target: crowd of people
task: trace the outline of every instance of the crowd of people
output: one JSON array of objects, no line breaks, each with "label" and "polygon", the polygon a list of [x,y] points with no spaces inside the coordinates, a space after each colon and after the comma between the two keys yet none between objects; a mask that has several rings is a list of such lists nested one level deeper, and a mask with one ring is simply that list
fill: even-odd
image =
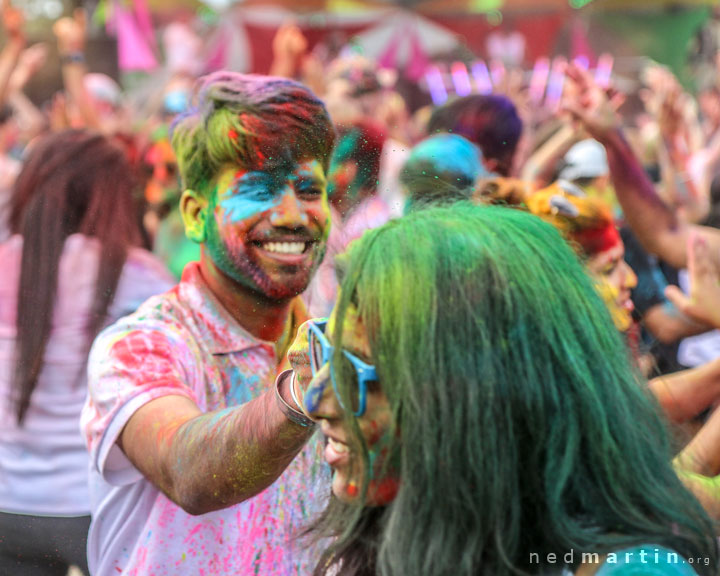
[{"label": "crowd of people", "polygon": [[521,74],[489,94],[472,94],[416,109],[374,64],[348,49],[320,58],[295,25],[285,25],[276,34],[271,76],[199,70],[188,60],[175,65],[153,97],[134,103],[110,77],[86,69],[87,26],[82,11],[54,23],[65,88],[40,110],[22,92],[46,59],[42,45],[27,46],[22,12],[4,1],[1,16],[6,38],[0,63],[0,574],[17,576],[114,575],[371,576],[720,574],[720,553],[720,239],[720,54],[714,83],[693,97],[664,66],[648,65],[637,93],[623,95],[595,78],[581,63],[569,63],[559,110],[531,104]]}]

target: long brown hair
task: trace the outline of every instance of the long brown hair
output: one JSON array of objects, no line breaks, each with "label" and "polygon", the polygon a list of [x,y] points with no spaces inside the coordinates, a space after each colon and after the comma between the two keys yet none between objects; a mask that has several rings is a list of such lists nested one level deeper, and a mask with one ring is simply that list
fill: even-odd
[{"label": "long brown hair", "polygon": [[16,181],[10,208],[10,224],[12,232],[23,236],[23,247],[17,307],[17,332],[15,366],[13,385],[18,423],[22,424],[40,373],[51,330],[56,296],[60,260],[66,237],[76,233],[97,238],[101,245],[101,255],[88,331],[88,345],[104,323],[107,310],[114,296],[129,246],[140,244],[141,235],[133,193],[134,184],[131,168],[122,150],[108,139],[98,134],[72,130],[48,136],[34,144]]}]

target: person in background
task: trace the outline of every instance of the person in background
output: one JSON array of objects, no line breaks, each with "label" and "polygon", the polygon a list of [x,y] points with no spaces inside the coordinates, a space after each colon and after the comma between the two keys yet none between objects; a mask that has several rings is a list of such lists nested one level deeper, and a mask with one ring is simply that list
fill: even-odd
[{"label": "person in background", "polygon": [[180,209],[180,200],[181,192],[177,161],[166,130],[159,130],[156,136],[141,156],[142,170],[146,179],[145,190],[146,209],[143,220],[144,225],[151,239],[154,253],[166,264],[173,275],[179,280],[186,265],[190,262],[200,260],[200,246],[186,237]]},{"label": "person in background", "polygon": [[632,289],[633,317],[642,323],[641,347],[646,351],[643,355],[651,366],[660,373],[682,369],[676,358],[680,339],[707,331],[710,327],[690,320],[676,309],[663,294],[668,282],[656,258],[645,251],[629,227],[624,225],[613,187],[605,148],[596,140],[586,139],[572,146],[563,159],[563,166],[559,173],[559,179],[571,182],[591,198],[598,198],[611,208],[613,216],[618,225],[625,250],[624,259],[637,275],[637,285]]},{"label": "person in background", "polygon": [[[631,297],[631,290],[637,286],[637,276],[624,260],[624,244],[617,229],[609,207],[600,199],[587,196],[578,188],[571,184],[563,181],[559,181],[549,187],[530,195],[526,201],[528,210],[533,214],[547,221],[557,228],[576,251],[595,280],[597,288],[609,310],[616,328],[623,333],[630,333],[633,323],[632,314],[634,307]],[[631,346],[638,344],[631,340]]]},{"label": "person in background", "polygon": [[304,296],[311,317],[323,317],[328,315],[334,304],[337,293],[337,280],[334,267],[334,258],[345,250],[351,241],[359,237],[367,230],[380,226],[393,217],[389,206],[377,193],[381,157],[386,138],[383,126],[367,118],[336,126],[338,134],[338,143],[334,151],[328,174],[328,194],[332,224],[328,239],[327,250],[324,259]]},{"label": "person in background", "polygon": [[87,475],[89,459],[79,429],[80,413],[86,397],[87,359],[93,338],[102,327],[131,312],[146,299],[171,287],[172,279],[161,263],[140,247],[141,233],[136,218],[135,189],[123,151],[104,137],[81,131],[68,131],[42,138],[34,144],[14,187],[10,213],[12,236],[0,246],[3,269],[0,281],[0,476],[0,573],[17,575],[66,574],[69,565],[76,565],[87,575],[86,544],[91,509]]},{"label": "person in background", "polygon": [[404,188],[407,199],[405,213],[424,205],[449,203],[464,199],[468,199],[474,194],[477,182],[490,176],[482,162],[482,154],[479,148],[463,137],[453,134],[441,133],[426,138],[413,147],[400,175],[400,180]]},{"label": "person in background", "polygon": [[512,175],[515,154],[522,134],[523,124],[515,106],[510,99],[501,95],[494,94],[490,95],[473,95],[462,97],[442,106],[434,111],[427,126],[428,136],[441,132],[448,132],[462,136],[478,146],[482,153],[483,165],[488,172],[507,177]]}]

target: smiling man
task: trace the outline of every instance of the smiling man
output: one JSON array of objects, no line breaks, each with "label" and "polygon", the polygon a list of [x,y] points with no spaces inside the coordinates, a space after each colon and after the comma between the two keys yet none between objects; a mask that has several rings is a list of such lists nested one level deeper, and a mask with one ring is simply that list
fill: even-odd
[{"label": "smiling man", "polygon": [[312,508],[317,486],[327,485],[311,423],[300,412],[286,378],[275,379],[296,327],[305,318],[297,295],[305,289],[323,256],[330,224],[325,175],[334,142],[333,128],[322,103],[304,86],[284,79],[219,73],[203,79],[196,108],[179,119],[172,136],[184,188],[180,207],[188,238],[201,245],[201,260],[186,267],[179,285],[166,294],[149,300],[135,313],[103,331],[94,344],[89,365],[89,395],[82,422],[91,456],[92,521],[88,546],[90,570],[96,576],[123,574],[240,574],[284,575],[307,573],[313,564],[313,551],[294,545],[294,530],[303,526]]}]

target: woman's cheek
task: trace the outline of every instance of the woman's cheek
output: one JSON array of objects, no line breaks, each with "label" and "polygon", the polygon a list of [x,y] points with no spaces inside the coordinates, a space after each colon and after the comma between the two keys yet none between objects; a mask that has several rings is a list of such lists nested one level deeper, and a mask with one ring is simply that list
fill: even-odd
[{"label": "woman's cheek", "polygon": [[399,490],[400,483],[399,478],[389,477],[381,480],[372,480],[368,486],[367,503],[372,506],[384,506],[390,504],[395,498]]},{"label": "woman's cheek", "polygon": [[370,459],[371,475],[368,487],[366,500],[370,505],[377,506],[385,505],[391,502],[396,496],[400,485],[398,454],[397,449],[395,452],[396,457],[392,457],[388,443],[388,436],[384,433],[382,439],[372,447],[371,446],[369,455]]},{"label": "woman's cheek", "polygon": [[632,326],[632,316],[627,310],[619,306],[617,301],[619,296],[619,289],[603,277],[598,277],[596,281],[596,287],[599,293],[609,310],[615,326],[618,331],[625,332]]}]

